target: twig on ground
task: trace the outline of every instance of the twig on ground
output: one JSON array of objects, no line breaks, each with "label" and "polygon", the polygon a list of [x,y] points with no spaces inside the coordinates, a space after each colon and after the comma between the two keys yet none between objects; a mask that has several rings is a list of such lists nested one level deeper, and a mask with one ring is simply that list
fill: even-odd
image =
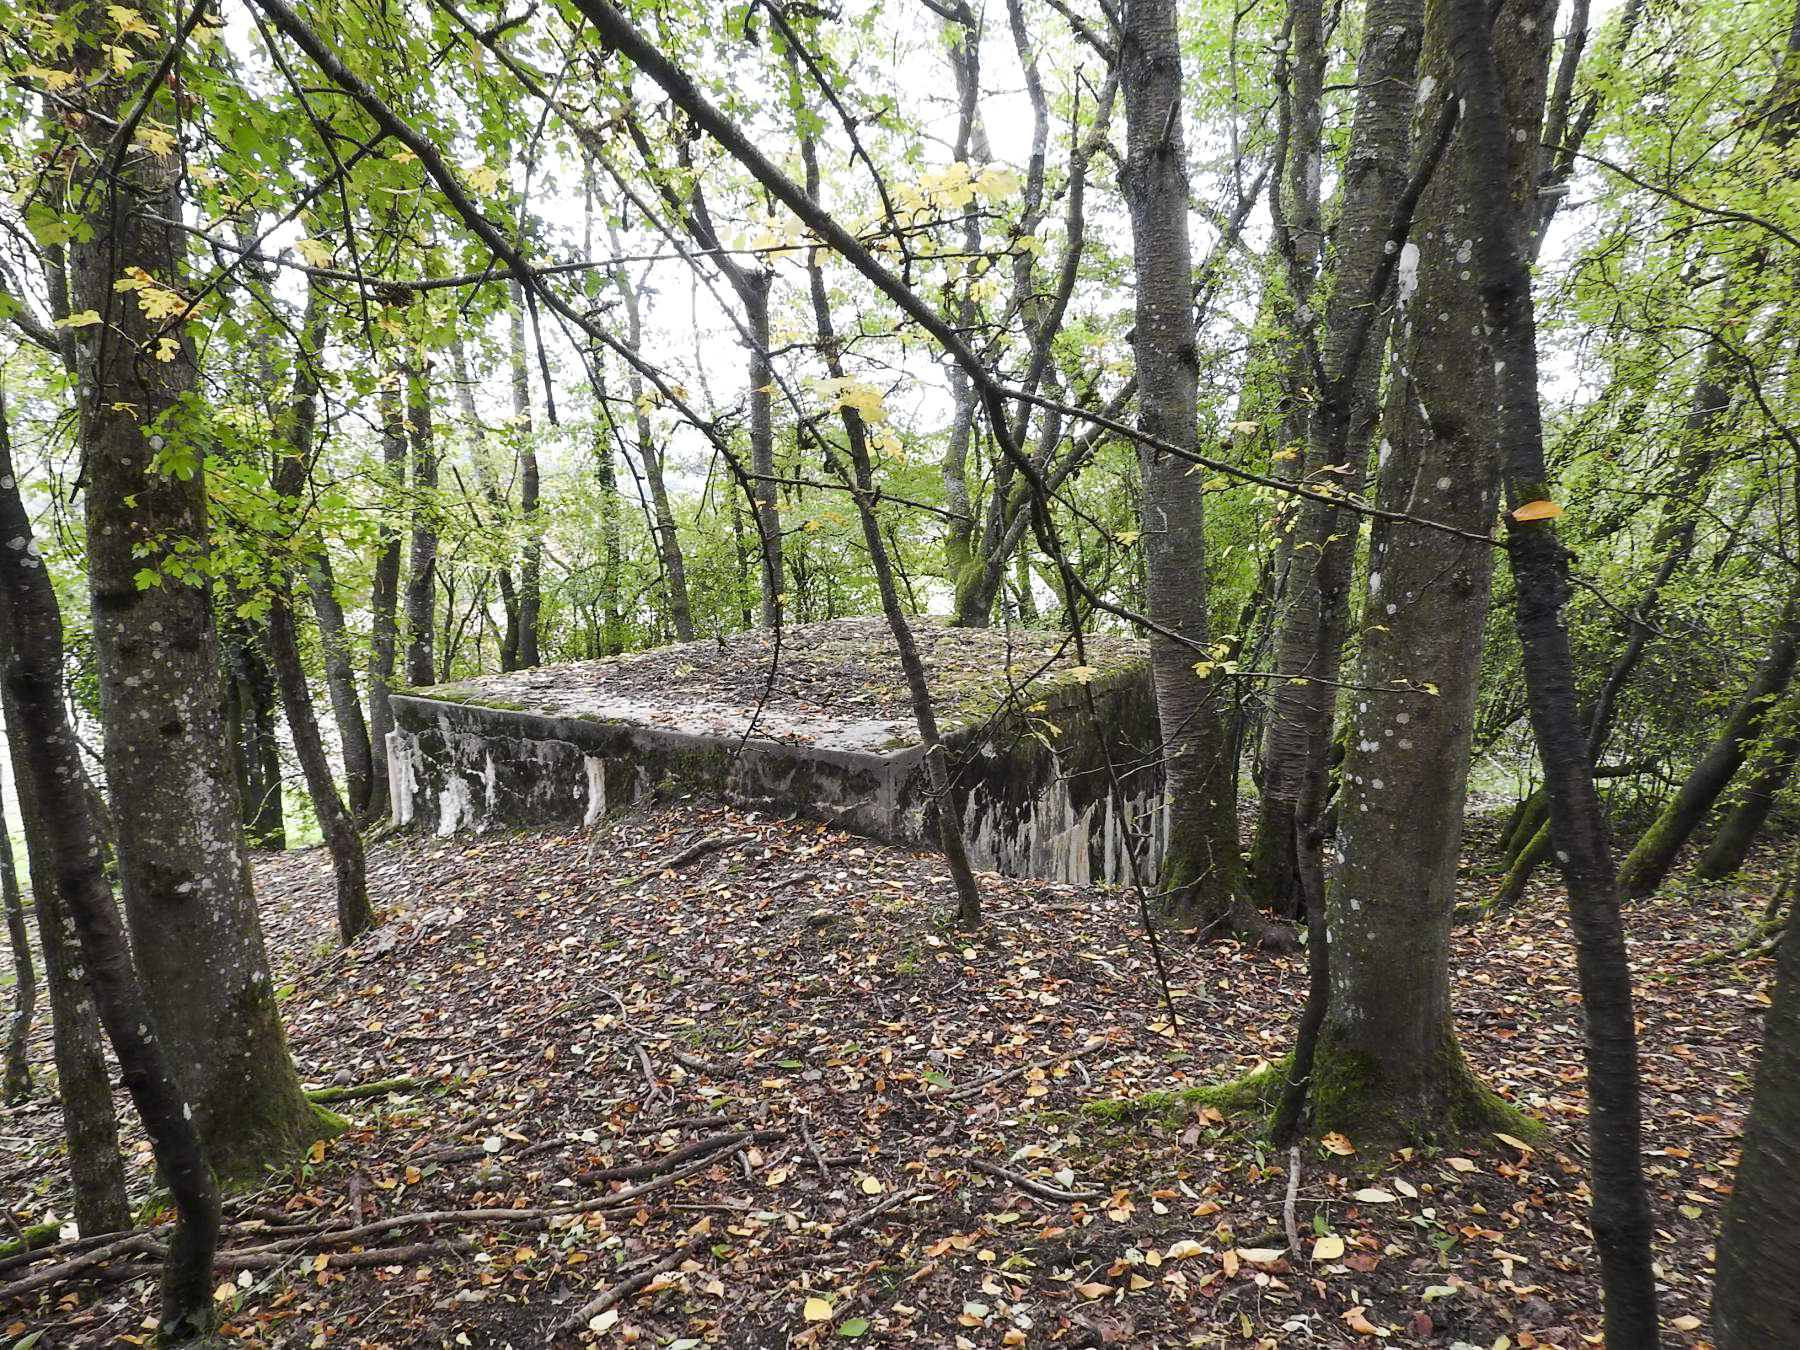
[{"label": "twig on ground", "polygon": [[151,1252],[161,1255],[162,1248],[153,1235],[147,1232],[138,1232],[72,1257],[56,1265],[0,1286],[0,1305],[7,1304],[39,1289],[45,1288],[81,1274],[117,1257],[139,1252]]},{"label": "twig on ground", "polygon": [[810,1130],[807,1115],[801,1111],[796,1117],[803,1140],[814,1163],[822,1179],[829,1177],[830,1171],[828,1164]]},{"label": "twig on ground", "polygon": [[965,1159],[965,1165],[972,1169],[1004,1180],[1036,1198],[1056,1203],[1095,1202],[1106,1198],[1106,1192],[1078,1191],[1059,1187],[979,1158]]},{"label": "twig on ground", "polygon": [[834,1241],[852,1234],[865,1227],[883,1214],[923,1193],[917,1188],[909,1188],[886,1197],[858,1215],[847,1220],[830,1231],[829,1239]]},{"label": "twig on ground", "polygon": [[702,1233],[690,1237],[681,1247],[654,1264],[608,1289],[557,1324],[551,1331],[552,1337],[583,1329],[592,1318],[634,1295],[687,1260],[705,1244],[709,1235]]},{"label": "twig on ground", "polygon": [[1027,1073],[1033,1069],[1051,1067],[1091,1052],[1107,1044],[1106,1037],[1093,1037],[1076,1049],[1036,1059],[1009,1069],[990,1074],[961,1087],[952,1089],[933,1086],[927,1089],[926,1096],[939,1096],[944,1100],[958,1100],[974,1095],[987,1088]]},{"label": "twig on ground", "polygon": [[[347,1253],[330,1253],[326,1259],[326,1267],[336,1269],[399,1265],[443,1255],[468,1252],[474,1245],[466,1238],[452,1238],[438,1241],[421,1242],[392,1247],[366,1249]],[[224,1270],[275,1268],[291,1262],[296,1253],[253,1250],[220,1252],[214,1264]]]},{"label": "twig on ground", "polygon": [[[405,1091],[431,1086],[436,1080],[408,1076],[362,1084],[328,1087],[306,1092],[306,1096],[311,1102],[322,1103],[387,1095],[392,1092]],[[432,1039],[441,1039],[440,1035]]]}]

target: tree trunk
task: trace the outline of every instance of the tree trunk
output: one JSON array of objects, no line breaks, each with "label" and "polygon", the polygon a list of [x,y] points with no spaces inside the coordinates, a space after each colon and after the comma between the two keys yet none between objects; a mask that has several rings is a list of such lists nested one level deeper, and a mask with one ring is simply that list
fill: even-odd
[{"label": "tree trunk", "polygon": [[[131,1226],[108,1061],[76,929],[58,894],[56,866],[40,823],[40,812],[25,770],[24,717],[0,679],[10,752],[17,789],[52,1028],[58,1100],[63,1121],[77,1223],[84,1233],[116,1232]],[[0,658],[10,669],[12,637],[0,632]]]},{"label": "tree trunk", "polygon": [[369,730],[355,680],[351,643],[328,555],[321,551],[307,570],[306,580],[319,633],[328,695],[338,733],[345,774],[346,806],[354,819],[368,815],[373,783],[373,751]]},{"label": "tree trunk", "polygon": [[[272,592],[267,639],[295,751],[333,864],[340,937],[346,945],[375,924],[367,890],[363,843],[337,793],[320,733],[302,659],[294,613],[293,577],[280,568],[271,579]],[[317,386],[313,368],[325,336],[323,312],[315,310],[317,290],[309,298],[304,340],[307,348],[297,354],[294,399],[287,418],[291,444],[278,448],[272,482],[279,499],[297,519],[306,509],[303,498],[313,459],[317,412]]]},{"label": "tree trunk", "polygon": [[[1450,43],[1465,122],[1462,151],[1467,208],[1474,219],[1488,223],[1473,236],[1473,254],[1492,359],[1497,428],[1508,508],[1507,546],[1516,595],[1515,615],[1532,723],[1550,802],[1554,847],[1568,894],[1585,1028],[1593,1234],[1601,1265],[1605,1342],[1613,1350],[1653,1350],[1659,1339],[1651,1212],[1641,1165],[1641,1109],[1630,964],[1616,891],[1607,828],[1578,711],[1573,666],[1563,609],[1569,594],[1569,557],[1550,518],[1522,517],[1522,508],[1544,502],[1551,493],[1543,449],[1536,336],[1526,238],[1530,215],[1518,218],[1518,177],[1505,168],[1518,125],[1517,109],[1507,107],[1486,0],[1436,0],[1450,10]],[[1502,13],[1493,31],[1511,34],[1509,16]]]},{"label": "tree trunk", "polygon": [[[1492,569],[1492,546],[1410,522],[1381,520],[1372,527],[1361,653],[1342,776],[1339,866],[1328,888],[1332,997],[1315,1064],[1314,1124],[1371,1143],[1445,1137],[1496,1127],[1511,1115],[1469,1072],[1456,1040],[1450,1012],[1448,942],[1460,848],[1474,712]],[[1499,489],[1492,360],[1480,336],[1480,300],[1467,262],[1483,230],[1498,227],[1470,209],[1457,171],[1461,150],[1453,143],[1420,198],[1407,242],[1397,255],[1392,371],[1378,459],[1377,505],[1485,536],[1492,525]],[[1534,206],[1538,139],[1555,5],[1548,0],[1517,0],[1494,19],[1507,98],[1509,152],[1501,164],[1511,186],[1512,218],[1528,217]],[[1434,0],[1428,8],[1420,72],[1435,90],[1451,84],[1451,0]],[[1445,104],[1429,97],[1417,109],[1414,138],[1424,158],[1441,139]]]},{"label": "tree trunk", "polygon": [[404,675],[409,686],[426,688],[438,682],[434,660],[438,538],[435,520],[438,465],[433,437],[431,389],[424,369],[412,369],[407,374],[407,434],[410,448],[411,532],[404,612],[405,638]]},{"label": "tree trunk", "polygon": [[1800,943],[1791,917],[1777,949],[1775,984],[1766,1020],[1754,1098],[1742,1140],[1741,1157],[1717,1241],[1717,1274],[1712,1300],[1712,1320],[1719,1350],[1763,1350],[1800,1344],[1800,1227],[1796,1226],[1793,1199],[1794,1178],[1800,1174]]},{"label": "tree trunk", "polygon": [[400,532],[395,524],[404,477],[407,443],[399,389],[385,382],[380,391],[384,491],[378,535],[380,542],[371,584],[371,648],[368,680],[370,706],[371,775],[368,820],[386,813],[391,806],[387,739],[394,727],[389,697],[395,666],[398,641],[397,604],[402,557]]},{"label": "tree trunk", "polygon": [[1800,595],[1791,597],[1746,693],[1733,710],[1721,731],[1670,801],[1620,865],[1618,883],[1621,894],[1634,898],[1649,895],[1663,881],[1680,851],[1742,765],[1768,711],[1792,681],[1800,645]]},{"label": "tree trunk", "polygon": [[748,378],[749,382],[752,494],[759,537],[761,588],[761,623],[766,629],[780,626],[785,605],[784,594],[783,539],[774,453],[772,373],[768,360],[770,337],[769,296],[773,273],[735,269],[741,276],[736,285],[745,308],[750,345]]},{"label": "tree trunk", "polygon": [[35,967],[31,951],[10,828],[4,810],[0,808],[0,897],[3,901],[15,982],[13,1009],[9,1022],[5,1053],[4,1084],[0,1097],[8,1105],[17,1105],[29,1098],[32,1086],[29,1052],[29,1039],[34,1020],[37,986]]},{"label": "tree trunk", "polygon": [[207,554],[204,418],[196,412],[198,373],[194,343],[184,327],[148,318],[137,296],[114,285],[125,269],[139,268],[157,284],[180,290],[185,246],[179,157],[131,147],[114,173],[113,124],[127,89],[108,85],[82,135],[90,142],[71,174],[66,201],[83,215],[92,236],[69,244],[72,304],[103,316],[77,332],[79,434],[87,468],[86,534],[106,760],[125,910],[152,1019],[214,1166],[223,1178],[256,1177],[318,1136],[318,1116],[304,1097],[285,1045],[250,882],[230,766],[209,589],[203,584]]},{"label": "tree trunk", "polygon": [[1696,866],[1696,875],[1706,879],[1718,879],[1731,875],[1741,867],[1768,820],[1780,792],[1787,783],[1800,756],[1800,711],[1790,698],[1785,714],[1785,727],[1775,739],[1762,747],[1752,763],[1752,774],[1741,798],[1725,816]]},{"label": "tree trunk", "polygon": [[[1145,447],[1139,455],[1144,494],[1143,537],[1148,615],[1161,630],[1150,638],[1151,664],[1163,745],[1168,819],[1158,903],[1175,924],[1260,938],[1264,926],[1246,902],[1234,811],[1236,768],[1225,723],[1226,681],[1196,673],[1196,663],[1209,659],[1203,496],[1187,461]],[[1127,117],[1127,147],[1122,182],[1131,219],[1136,290],[1134,346],[1140,427],[1148,435],[1183,448],[1196,448],[1197,361],[1181,97],[1181,68],[1174,0],[1136,0],[1126,8],[1121,53],[1121,82]]]},{"label": "tree trunk", "polygon": [[[1324,325],[1316,350],[1323,377],[1316,408],[1306,424],[1303,482],[1322,491],[1360,493],[1370,441],[1379,414],[1380,354],[1385,346],[1387,325],[1381,297],[1369,293],[1392,264],[1386,253],[1394,210],[1406,187],[1410,121],[1423,18],[1423,0],[1374,0],[1366,14],[1358,77],[1359,93],[1334,252],[1336,261]],[[1340,663],[1348,624],[1350,577],[1360,532],[1360,517],[1309,498],[1289,505],[1298,512],[1275,668],[1285,678],[1276,686],[1265,739],[1264,778],[1252,864],[1255,897],[1284,917],[1297,917],[1300,897],[1297,807],[1303,783],[1329,756]]]},{"label": "tree trunk", "polygon": [[[83,787],[83,772],[63,697],[63,635],[59,611],[22,502],[0,410],[0,530],[14,545],[0,552],[0,632],[5,635],[4,683],[10,726],[27,731],[12,743],[21,789],[36,804],[47,862],[55,874],[59,908],[69,917],[79,942],[87,988],[116,1053],[125,1080],[151,1141],[160,1177],[174,1199],[177,1215],[164,1258],[160,1328],[165,1343],[178,1344],[208,1335],[214,1324],[212,1266],[219,1233],[219,1196],[198,1129],[159,1036],[165,1023],[144,998],[104,868],[100,832]],[[196,651],[198,668],[211,670],[209,643]],[[235,829],[218,837],[222,846],[238,847]],[[128,1215],[96,1230],[103,1232],[129,1226]],[[214,793],[228,801],[220,780]],[[209,614],[201,594],[199,611]]]},{"label": "tree trunk", "polygon": [[519,582],[517,667],[528,668],[540,664],[539,637],[541,600],[542,546],[542,524],[539,518],[540,474],[533,434],[531,399],[524,324],[524,299],[519,283],[515,277],[509,284],[509,336],[510,372],[514,433],[518,437],[517,466],[520,484],[520,509],[525,535]]},{"label": "tree trunk", "polygon": [[247,840],[252,848],[283,850],[286,845],[280,754],[275,722],[275,691],[272,675],[246,621],[234,609],[226,615],[220,645],[230,681],[224,692],[234,775]]}]

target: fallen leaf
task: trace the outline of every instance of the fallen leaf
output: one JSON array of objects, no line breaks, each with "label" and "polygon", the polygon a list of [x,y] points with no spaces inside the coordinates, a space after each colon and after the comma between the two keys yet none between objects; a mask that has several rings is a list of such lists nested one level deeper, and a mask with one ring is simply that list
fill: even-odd
[{"label": "fallen leaf", "polygon": [[1335,1235],[1326,1235],[1317,1238],[1313,1246],[1312,1257],[1313,1262],[1333,1262],[1343,1257],[1346,1249],[1344,1239]]}]

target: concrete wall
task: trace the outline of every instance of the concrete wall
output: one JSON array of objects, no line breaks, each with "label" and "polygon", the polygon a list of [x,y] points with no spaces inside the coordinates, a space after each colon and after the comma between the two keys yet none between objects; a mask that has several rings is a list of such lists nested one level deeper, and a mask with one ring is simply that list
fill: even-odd
[{"label": "concrete wall", "polygon": [[[883,752],[846,751],[757,739],[742,742],[619,721],[557,716],[413,694],[392,696],[396,727],[388,739],[394,823],[448,835],[460,831],[591,823],[646,799],[696,794],[778,814],[797,814],[891,843],[936,849],[921,749],[914,745]],[[1151,879],[1162,845],[1161,781],[1154,704],[1146,667],[1097,678],[1091,688],[1100,721],[1089,719],[1084,688],[1069,681],[1031,690],[1032,711],[1017,710],[945,733],[972,858],[978,869],[1082,884],[1131,880],[1130,853]]]}]

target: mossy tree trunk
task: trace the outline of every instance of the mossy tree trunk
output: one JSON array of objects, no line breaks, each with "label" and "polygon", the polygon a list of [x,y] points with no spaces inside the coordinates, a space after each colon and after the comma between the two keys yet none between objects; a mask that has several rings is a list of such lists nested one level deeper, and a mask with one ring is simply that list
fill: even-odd
[{"label": "mossy tree trunk", "polygon": [[1751,763],[1751,775],[1741,798],[1726,814],[1697,864],[1696,874],[1705,879],[1720,879],[1739,870],[1763,829],[1800,756],[1800,709],[1790,697],[1784,713],[1782,730],[1760,750]]},{"label": "mossy tree trunk", "polygon": [[[89,472],[85,519],[94,635],[120,880],[133,951],[155,1026],[212,1162],[222,1176],[242,1177],[289,1158],[320,1132],[287,1052],[250,881],[229,758],[210,592],[204,581],[208,548],[205,460],[209,424],[198,402],[198,364],[193,338],[182,326],[150,319],[136,295],[115,286],[122,269],[140,268],[157,284],[182,292],[185,250],[179,154],[160,156],[136,144],[115,155],[111,120],[137,96],[124,80],[101,85],[63,205],[80,213],[91,235],[69,245],[71,306],[103,317],[76,333],[78,431]],[[81,4],[76,10],[82,32],[105,32],[105,18]],[[105,65],[96,49],[89,69]]]},{"label": "mossy tree trunk", "polygon": [[428,363],[422,355],[406,372],[406,433],[410,455],[411,514],[407,577],[404,595],[404,674],[409,686],[428,687],[437,681],[435,625],[438,548],[435,499],[438,483],[438,452],[435,440],[431,386],[428,377]]},{"label": "mossy tree trunk", "polygon": [[1791,594],[1764,657],[1745,692],[1708,749],[1620,867],[1619,884],[1622,893],[1633,898],[1648,895],[1662,882],[1680,851],[1743,764],[1769,710],[1792,681],[1800,648],[1800,593]]},{"label": "mossy tree trunk", "polygon": [[[1365,616],[1340,799],[1340,864],[1327,889],[1332,999],[1317,1051],[1313,1121],[1362,1143],[1456,1135],[1500,1118],[1499,1104],[1474,1081],[1455,1042],[1447,961],[1479,671],[1492,569],[1492,545],[1402,521],[1379,520],[1372,526]],[[1470,207],[1462,187],[1460,129],[1419,200],[1410,234],[1397,259],[1391,373],[1378,462],[1377,505],[1486,536],[1500,493],[1492,359],[1481,339],[1480,302],[1467,261],[1492,223]],[[1516,219],[1534,210],[1538,141],[1555,7],[1549,0],[1512,0],[1494,21],[1512,143],[1505,164]],[[1449,0],[1429,0],[1420,72],[1437,91],[1452,86]],[[1423,154],[1442,143],[1443,103],[1430,97],[1417,104],[1413,140]]]}]

